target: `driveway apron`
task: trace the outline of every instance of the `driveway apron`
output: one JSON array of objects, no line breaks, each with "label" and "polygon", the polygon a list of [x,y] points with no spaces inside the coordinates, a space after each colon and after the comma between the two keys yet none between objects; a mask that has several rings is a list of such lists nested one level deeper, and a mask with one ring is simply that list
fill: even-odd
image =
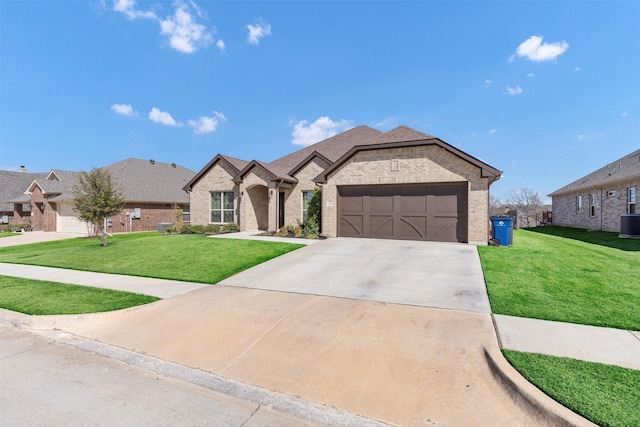
[{"label": "driveway apron", "polygon": [[50,327],[254,385],[396,425],[482,426],[491,425],[537,426],[547,423],[519,406],[495,379],[485,359],[485,350],[499,354],[476,249],[467,245],[347,239],[333,239],[300,249],[239,274],[220,285],[207,287],[148,305],[117,312],[79,316],[51,316]]}]

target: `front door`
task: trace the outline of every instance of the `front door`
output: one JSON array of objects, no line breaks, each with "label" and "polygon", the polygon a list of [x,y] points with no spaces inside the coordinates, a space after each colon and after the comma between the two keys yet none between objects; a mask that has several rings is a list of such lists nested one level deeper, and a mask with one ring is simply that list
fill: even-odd
[{"label": "front door", "polygon": [[278,207],[278,228],[285,226],[285,193],[281,191],[279,192]]}]

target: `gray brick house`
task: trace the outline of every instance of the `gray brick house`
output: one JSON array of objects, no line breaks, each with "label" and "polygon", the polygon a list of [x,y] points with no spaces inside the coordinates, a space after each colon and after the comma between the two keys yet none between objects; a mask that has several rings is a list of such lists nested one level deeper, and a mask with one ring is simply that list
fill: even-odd
[{"label": "gray brick house", "polygon": [[596,230],[620,232],[620,216],[631,213],[640,213],[640,207],[638,201],[640,186],[640,149],[639,149],[555,191],[549,195],[552,199],[553,223],[557,225]]},{"label": "gray brick house", "polygon": [[[125,204],[122,212],[108,219],[107,232],[149,231],[157,229],[158,223],[175,223],[176,208],[181,207],[185,212],[185,220],[188,221],[189,209],[189,197],[181,188],[193,177],[194,172],[180,165],[130,158],[104,167],[124,190]],[[0,201],[4,204],[13,206],[15,222],[30,223],[36,231],[84,233],[88,232],[87,224],[79,220],[72,206],[72,189],[79,172],[53,170],[46,174],[29,174],[21,177],[18,172],[1,171],[0,178],[13,177],[12,196]],[[25,214],[23,206],[30,206],[29,211]]]},{"label": "gray brick house", "polygon": [[322,235],[329,237],[362,237],[459,242],[487,244],[489,228],[489,186],[501,176],[500,171],[437,138],[403,126],[384,133],[366,126],[359,126],[270,162],[240,160],[218,153],[183,189],[190,193],[191,224],[201,224],[237,222],[242,230],[274,230],[304,219],[307,199],[317,185],[322,186]]}]

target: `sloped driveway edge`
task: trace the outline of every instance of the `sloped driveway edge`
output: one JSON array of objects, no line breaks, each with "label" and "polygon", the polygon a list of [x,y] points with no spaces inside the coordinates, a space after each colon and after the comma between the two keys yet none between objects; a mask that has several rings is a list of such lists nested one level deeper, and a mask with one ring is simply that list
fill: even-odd
[{"label": "sloped driveway edge", "polygon": [[527,380],[507,361],[499,350],[485,348],[484,353],[485,359],[494,378],[506,391],[511,397],[516,402],[528,412],[546,425],[557,427],[596,427],[598,426],[570,410],[544,393]]},{"label": "sloped driveway edge", "polygon": [[20,322],[7,322],[5,318],[4,327],[10,325],[55,342],[71,346],[81,350],[97,354],[139,368],[161,375],[184,381],[222,393],[245,400],[311,421],[331,426],[339,426],[346,425],[368,427],[387,427],[392,425],[324,405],[308,401],[256,386],[227,378],[201,370],[185,366],[119,347],[80,337],[70,333],[57,330],[34,330]]}]

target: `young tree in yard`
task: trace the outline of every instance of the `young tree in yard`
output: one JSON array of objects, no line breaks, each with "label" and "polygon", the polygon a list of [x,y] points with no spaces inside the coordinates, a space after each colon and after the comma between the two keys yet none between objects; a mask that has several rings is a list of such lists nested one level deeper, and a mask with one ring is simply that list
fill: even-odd
[{"label": "young tree in yard", "polygon": [[524,187],[520,189],[512,191],[509,196],[508,201],[512,209],[516,209],[525,217],[527,226],[531,226],[531,219],[534,219],[534,226],[537,222],[537,214],[542,210],[542,201],[538,192],[529,187]]},{"label": "young tree in yard", "polygon": [[76,182],[73,187],[72,193],[74,198],[73,205],[74,209],[79,213],[79,219],[89,223],[95,227],[96,233],[100,236],[103,246],[107,246],[106,232],[104,224],[106,218],[116,214],[122,210],[124,202],[123,190],[114,182],[110,173],[104,169],[93,168],[89,173],[85,172],[80,173]]}]

